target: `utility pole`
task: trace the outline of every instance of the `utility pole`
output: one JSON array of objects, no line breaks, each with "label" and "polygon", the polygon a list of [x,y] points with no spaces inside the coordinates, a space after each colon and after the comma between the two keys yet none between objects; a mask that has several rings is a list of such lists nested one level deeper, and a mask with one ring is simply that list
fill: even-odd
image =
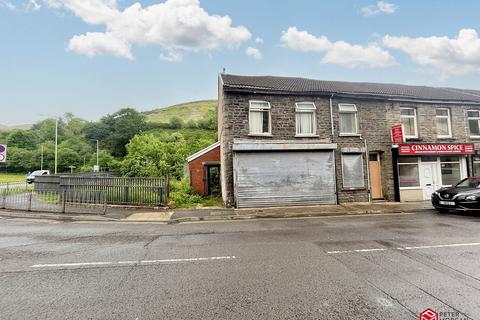
[{"label": "utility pole", "polygon": [[55,162],[54,173],[57,174],[57,170],[58,154],[58,117],[56,118],[55,127]]},{"label": "utility pole", "polygon": [[99,169],[99,140],[96,140],[96,146],[97,148],[96,152],[97,150],[96,159],[96,164]]},{"label": "utility pole", "polygon": [[41,168],[39,169],[43,170],[44,154],[44,147],[42,143],[41,148]]}]

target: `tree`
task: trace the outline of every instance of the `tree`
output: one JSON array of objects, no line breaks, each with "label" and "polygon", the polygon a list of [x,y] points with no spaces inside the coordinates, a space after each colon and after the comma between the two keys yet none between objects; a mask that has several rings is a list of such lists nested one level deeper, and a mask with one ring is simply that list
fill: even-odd
[{"label": "tree", "polygon": [[212,130],[217,130],[217,110],[215,109],[209,109],[205,117],[198,121],[198,127],[203,129]]},{"label": "tree", "polygon": [[35,133],[30,130],[27,130],[15,129],[8,134],[7,139],[7,143],[10,147],[14,147],[27,149],[31,150],[36,148],[37,147],[38,139]]},{"label": "tree", "polygon": [[83,130],[86,138],[92,143],[95,143],[95,140],[99,140],[111,153],[112,155],[121,157],[126,154],[126,149],[125,147],[135,135],[147,129],[147,124],[145,120],[145,116],[141,113],[131,108],[124,108],[113,114],[105,116],[98,122],[93,122],[86,124]]},{"label": "tree", "polygon": [[175,116],[171,118],[169,122],[169,128],[172,129],[181,129],[183,126],[183,121],[179,118]]}]

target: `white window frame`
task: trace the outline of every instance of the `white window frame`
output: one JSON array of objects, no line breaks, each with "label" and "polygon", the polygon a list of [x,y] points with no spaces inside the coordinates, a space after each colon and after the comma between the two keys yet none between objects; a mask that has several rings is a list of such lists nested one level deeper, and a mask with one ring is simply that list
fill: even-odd
[{"label": "white window frame", "polygon": [[[295,118],[295,123],[296,137],[305,137],[318,136],[317,133],[316,112],[317,108],[314,102],[310,102],[304,101],[306,102],[301,102],[295,103],[296,108],[295,113],[296,111]],[[313,133],[299,133],[297,130],[297,121],[298,121],[297,117],[297,113],[312,113],[313,115],[312,119],[313,123]],[[302,105],[309,105],[313,106],[313,110],[312,108],[302,108]]]},{"label": "white window frame", "polygon": [[[342,189],[345,190],[361,190],[365,189],[365,181],[364,162],[364,154],[362,153],[342,153],[341,156],[341,160],[342,180]],[[363,178],[362,182],[363,182],[362,186],[352,187],[346,187],[345,184],[344,165],[344,157],[348,155],[360,155],[361,168],[362,172],[362,178]]]},{"label": "white window frame", "polygon": [[[250,100],[249,103],[249,135],[252,136],[271,136],[272,134],[271,110],[271,106],[270,102],[266,101],[256,100]],[[269,122],[268,132],[262,133],[252,133],[250,130],[250,126],[251,112],[254,111],[265,111],[268,110]],[[254,104],[257,103],[268,104],[268,108],[261,108],[253,106],[251,105]]]},{"label": "white window frame", "polygon": [[[422,190],[422,188],[420,182],[420,166],[421,160],[420,162],[420,157],[417,157],[416,162],[404,163],[397,162],[398,166],[398,177],[400,181],[400,167],[400,166],[405,165],[417,165],[418,175],[418,182],[419,182],[418,186],[414,186],[404,187],[399,186],[399,189],[402,190]],[[399,181],[399,184],[400,186],[400,182]]]},{"label": "white window frame", "polygon": [[[443,119],[447,119],[448,126],[448,130],[449,134],[447,135],[441,135],[437,134],[437,138],[451,138],[452,136],[451,117],[451,113],[449,108],[437,108],[436,111],[439,110],[445,110],[447,111],[447,115],[445,116],[440,116],[436,114],[436,120],[440,118]],[[436,123],[437,125],[437,122]],[[438,129],[438,126],[437,127]]]},{"label": "white window frame", "polygon": [[[339,131],[339,136],[360,136],[359,131],[358,114],[358,110],[355,104],[351,104],[341,103],[343,104],[338,104],[339,116],[339,127],[338,125]],[[349,133],[345,132],[341,132],[341,114],[354,114],[355,118],[355,132],[351,132]],[[342,110],[342,107],[348,107],[352,108],[353,106],[354,111],[344,110]]]},{"label": "white window frame", "polygon": [[[403,125],[403,118],[407,118],[409,119],[413,118],[414,120],[414,127],[415,135],[409,135],[405,134],[405,138],[408,139],[414,139],[418,138],[418,129],[417,116],[417,112],[416,108],[412,107],[400,107],[400,116],[402,120],[401,122]],[[414,111],[414,115],[402,115],[401,112],[403,110],[412,110]]]},{"label": "white window frame", "polygon": [[[476,135],[471,133],[469,124],[470,120],[476,120],[479,122],[479,126],[480,128],[480,110],[474,109],[470,109],[468,110],[467,111],[467,115],[466,113],[467,119],[467,125],[470,138],[480,138],[480,135]],[[470,117],[468,114],[468,112],[477,112],[479,115],[478,117]]]}]

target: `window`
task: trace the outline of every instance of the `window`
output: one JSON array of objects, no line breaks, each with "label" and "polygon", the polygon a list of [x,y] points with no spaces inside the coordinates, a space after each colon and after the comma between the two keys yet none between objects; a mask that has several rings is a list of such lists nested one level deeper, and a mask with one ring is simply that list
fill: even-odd
[{"label": "window", "polygon": [[480,111],[478,110],[469,110],[468,112],[467,110],[468,124],[470,132],[470,136],[474,136],[476,137],[480,136]]},{"label": "window", "polygon": [[473,158],[473,175],[478,176],[480,176],[480,156],[478,155],[474,155]]},{"label": "window", "polygon": [[419,174],[418,157],[400,157],[398,161],[399,175],[399,183],[400,187],[419,187],[420,185],[419,178]]},{"label": "window", "polygon": [[461,177],[460,161],[459,157],[441,156],[440,159],[441,168],[442,184],[444,186],[451,186],[455,185],[460,181]]},{"label": "window", "polygon": [[405,138],[418,138],[417,125],[416,113],[416,109],[414,108],[400,108],[401,121],[403,125],[404,130]]},{"label": "window", "polygon": [[436,119],[437,137],[440,138],[448,138],[452,137],[451,128],[450,110],[446,108],[440,108],[436,109]]},{"label": "window", "polygon": [[316,123],[315,119],[316,119],[315,115],[316,107],[314,103],[308,102],[303,102],[301,103],[296,103],[296,135],[299,136],[306,135],[304,136],[312,135],[316,135]]},{"label": "window", "polygon": [[352,104],[339,104],[339,119],[340,135],[350,135],[354,134],[354,135],[358,134],[357,111],[356,105]]},{"label": "window", "polygon": [[250,101],[249,116],[249,126],[250,134],[255,135],[271,135],[270,107],[270,103],[262,101]]},{"label": "window", "polygon": [[353,189],[364,188],[364,182],[363,162],[363,158],[362,154],[358,153],[359,154],[342,154],[342,165],[343,187],[345,189]]}]

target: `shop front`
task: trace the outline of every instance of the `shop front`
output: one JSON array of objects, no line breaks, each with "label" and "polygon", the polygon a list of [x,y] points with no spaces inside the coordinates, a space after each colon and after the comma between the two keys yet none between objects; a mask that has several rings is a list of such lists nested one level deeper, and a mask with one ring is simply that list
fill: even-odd
[{"label": "shop front", "polygon": [[468,161],[474,153],[474,144],[400,144],[398,147],[398,157],[397,161],[398,169],[398,183],[400,197],[400,201],[414,201],[429,200],[433,192],[438,189],[445,186],[452,186],[469,175],[467,165]]}]

